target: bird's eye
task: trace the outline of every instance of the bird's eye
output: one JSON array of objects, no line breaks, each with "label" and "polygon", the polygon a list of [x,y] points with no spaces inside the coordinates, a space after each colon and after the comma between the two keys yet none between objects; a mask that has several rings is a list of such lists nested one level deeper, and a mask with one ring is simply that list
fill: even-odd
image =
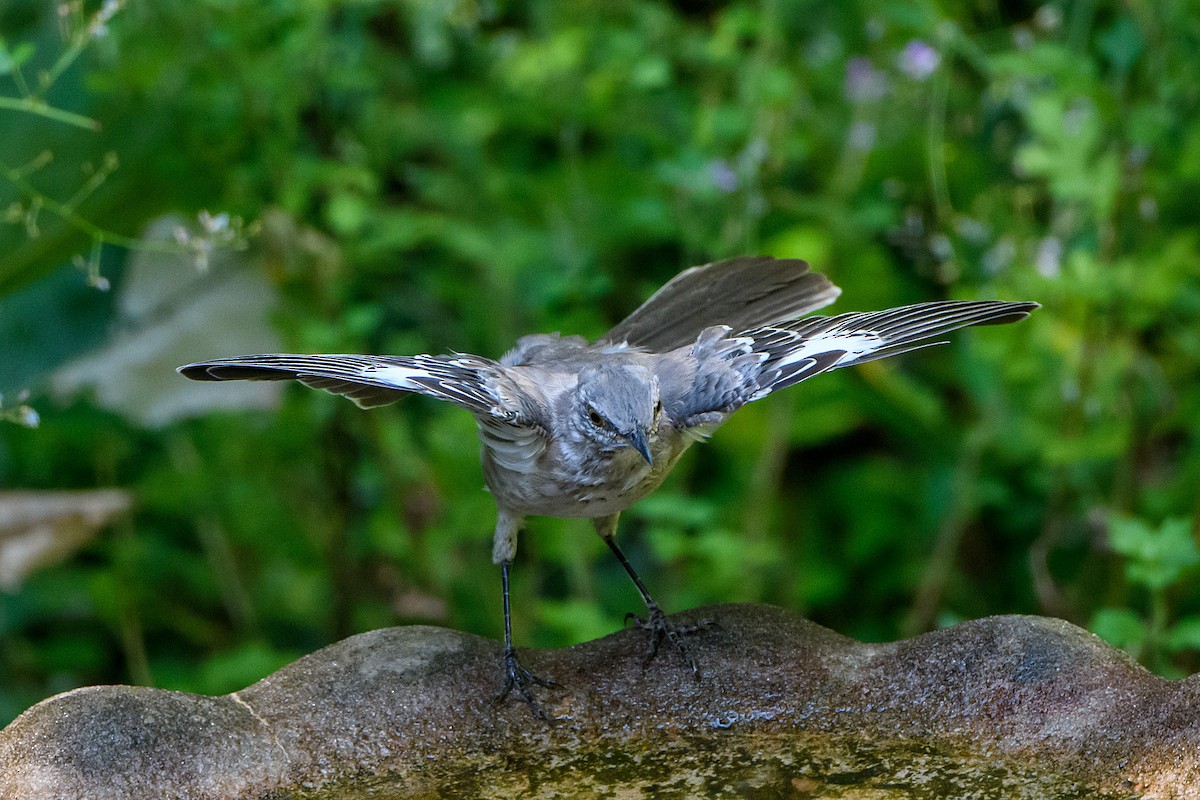
[{"label": "bird's eye", "polygon": [[589,408],[588,413],[589,419],[592,424],[597,427],[604,427],[606,424],[606,420],[593,408]]},{"label": "bird's eye", "polygon": [[654,409],[654,416],[657,417],[661,413],[663,408],[663,404],[661,398],[656,401]]}]

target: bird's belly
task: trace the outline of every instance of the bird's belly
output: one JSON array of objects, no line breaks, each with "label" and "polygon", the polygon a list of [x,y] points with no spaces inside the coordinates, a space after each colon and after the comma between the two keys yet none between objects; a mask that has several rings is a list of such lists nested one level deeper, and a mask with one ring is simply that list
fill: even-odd
[{"label": "bird's belly", "polygon": [[[508,470],[495,463],[485,464],[485,475],[489,488],[503,507],[518,514],[572,518],[593,518],[619,513],[658,488],[683,451],[657,453],[653,468],[633,450],[618,450],[606,463],[582,470],[545,468],[526,472]],[[563,463],[551,458],[552,463]]]}]

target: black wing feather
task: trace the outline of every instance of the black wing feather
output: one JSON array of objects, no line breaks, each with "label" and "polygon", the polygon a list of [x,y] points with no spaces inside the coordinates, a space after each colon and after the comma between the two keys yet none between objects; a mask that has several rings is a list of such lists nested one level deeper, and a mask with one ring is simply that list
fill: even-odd
[{"label": "black wing feather", "polygon": [[216,359],[182,366],[177,371],[190,379],[204,381],[239,380],[296,380],[306,385],[348,397],[361,407],[367,408],[392,403],[411,393],[418,393],[455,403],[476,413],[508,419],[517,414],[502,388],[506,380],[501,367],[491,360],[467,355],[378,356],[339,354],[309,355],[265,354]]}]

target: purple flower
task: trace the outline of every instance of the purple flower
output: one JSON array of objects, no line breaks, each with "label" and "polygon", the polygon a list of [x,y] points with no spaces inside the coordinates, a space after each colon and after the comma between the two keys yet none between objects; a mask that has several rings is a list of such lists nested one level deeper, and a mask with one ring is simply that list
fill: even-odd
[{"label": "purple flower", "polygon": [[1138,202],[1138,208],[1140,216],[1147,221],[1152,221],[1158,219],[1158,205],[1156,199],[1151,196],[1142,196]]},{"label": "purple flower", "polygon": [[709,176],[713,184],[721,191],[725,193],[731,193],[737,190],[739,182],[736,173],[724,159],[717,159],[708,165]]},{"label": "purple flower", "polygon": [[844,83],[844,91],[848,99],[855,102],[868,102],[878,100],[886,95],[888,88],[886,75],[879,70],[866,57],[856,57],[847,62]]},{"label": "purple flower", "polygon": [[1053,236],[1047,236],[1039,242],[1035,258],[1035,268],[1040,275],[1047,278],[1055,278],[1060,274],[1063,251],[1062,241]]},{"label": "purple flower", "polygon": [[926,42],[919,40],[911,40],[904,48],[898,56],[898,68],[906,75],[913,80],[922,81],[929,77],[938,67],[942,59],[940,53]]},{"label": "purple flower", "polygon": [[17,422],[27,428],[37,428],[40,423],[40,418],[38,412],[28,406],[22,405],[17,409],[18,413]]},{"label": "purple flower", "polygon": [[877,129],[874,124],[860,120],[853,123],[850,128],[848,134],[850,146],[854,149],[862,151],[870,150],[875,143],[877,136]]}]

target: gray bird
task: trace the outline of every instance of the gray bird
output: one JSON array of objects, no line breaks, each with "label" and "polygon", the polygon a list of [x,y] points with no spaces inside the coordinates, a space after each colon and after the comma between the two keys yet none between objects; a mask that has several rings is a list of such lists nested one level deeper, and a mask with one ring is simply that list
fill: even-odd
[{"label": "gray bird", "polygon": [[514,690],[542,717],[531,687],[555,685],[522,667],[512,643],[508,574],[524,519],[532,515],[589,519],[637,586],[648,611],[637,623],[651,633],[647,662],[666,639],[698,677],[699,672],[681,637],[698,629],[671,624],[615,542],[618,514],[659,486],[689,446],[707,437],[741,406],[824,372],[944,343],[935,338],[962,327],[1016,322],[1039,306],[1032,302],[972,301],[929,302],[882,311],[799,318],[834,301],[841,291],[802,260],[744,257],[691,268],[673,278],[632,314],[594,343],[577,336],[529,335],[498,360],[464,354],[403,356],[270,354],[223,358],[182,366],[178,372],[194,380],[293,380],[345,396],[364,409],[389,404],[413,392],[456,403],[474,414],[482,443],[484,477],[498,508],[492,559],[500,565],[505,630],[504,681],[498,702]]}]

